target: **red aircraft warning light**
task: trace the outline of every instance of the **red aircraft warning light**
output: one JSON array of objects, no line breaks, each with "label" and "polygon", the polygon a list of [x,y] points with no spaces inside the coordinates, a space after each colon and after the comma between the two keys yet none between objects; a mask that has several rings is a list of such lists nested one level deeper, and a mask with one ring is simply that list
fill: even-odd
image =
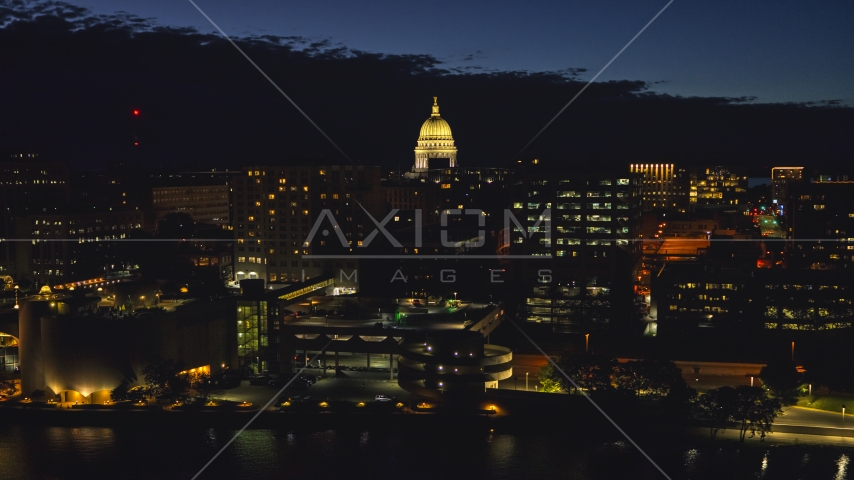
[{"label": "red aircraft warning light", "polygon": [[133,111],[133,115],[135,116],[139,116],[140,113],[138,109],[134,109]]}]

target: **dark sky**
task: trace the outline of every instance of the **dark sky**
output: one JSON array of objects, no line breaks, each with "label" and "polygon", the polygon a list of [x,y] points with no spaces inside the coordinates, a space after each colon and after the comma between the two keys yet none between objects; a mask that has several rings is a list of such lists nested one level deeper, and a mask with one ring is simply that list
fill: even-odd
[{"label": "dark sky", "polygon": [[[409,169],[420,124],[428,117],[433,96],[439,96],[442,115],[451,125],[463,165],[503,165],[515,161],[517,151],[667,2],[563,3],[480,2],[380,3],[327,2],[296,5],[279,2],[199,2],[200,6],[228,33],[235,36],[248,54],[357,162]],[[93,0],[74,3],[0,2],[0,151],[38,151],[51,158],[98,167],[117,160],[146,165],[235,166],[251,163],[280,163],[300,155],[324,154],[337,161],[342,157],[238,52],[218,35],[188,1],[108,2]],[[793,2],[682,2],[678,0],[522,155],[575,167],[651,161],[760,165],[801,164],[850,164],[854,157],[854,76],[852,8],[848,3],[814,5]],[[133,13],[113,14],[119,8]]]}]

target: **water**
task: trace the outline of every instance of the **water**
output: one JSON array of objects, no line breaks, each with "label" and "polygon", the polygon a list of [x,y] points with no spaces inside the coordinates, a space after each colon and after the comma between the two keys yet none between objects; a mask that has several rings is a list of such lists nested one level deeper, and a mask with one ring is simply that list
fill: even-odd
[{"label": "water", "polygon": [[[339,429],[321,431],[248,429],[198,478],[203,479],[451,479],[573,479],[577,480],[648,479],[666,478],[626,442],[586,442],[573,436],[572,430],[552,431],[548,434],[506,434],[483,431],[414,431]],[[88,427],[0,425],[0,479],[189,479],[229,440],[236,430],[194,427]],[[851,462],[854,450],[835,447],[798,446],[740,447],[701,447],[647,444],[643,446],[672,479],[747,479],[854,480]],[[554,425],[544,425],[543,429],[555,429]]]}]

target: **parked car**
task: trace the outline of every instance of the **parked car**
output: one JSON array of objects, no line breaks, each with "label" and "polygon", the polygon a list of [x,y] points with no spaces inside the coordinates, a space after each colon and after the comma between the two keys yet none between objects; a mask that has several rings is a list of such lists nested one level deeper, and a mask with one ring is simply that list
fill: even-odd
[{"label": "parked car", "polygon": [[380,394],[375,396],[375,401],[380,402],[387,402],[392,400],[391,398],[385,395]]},{"label": "parked car", "polygon": [[419,299],[415,299],[412,301],[412,305],[415,306],[419,306],[419,308],[422,304],[420,300]]}]

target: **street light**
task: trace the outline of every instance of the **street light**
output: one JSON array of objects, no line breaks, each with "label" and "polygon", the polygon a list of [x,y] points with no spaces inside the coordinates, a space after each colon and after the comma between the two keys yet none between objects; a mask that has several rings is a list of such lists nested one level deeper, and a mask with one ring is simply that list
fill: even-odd
[{"label": "street light", "polygon": [[588,353],[589,353],[589,335],[591,334],[587,333],[589,334],[585,334],[585,352]]},{"label": "street light", "polygon": [[844,420],[845,410],[845,406],[843,403],[842,408],[842,423],[844,427]]},{"label": "street light", "polygon": [[526,372],[526,391],[530,390],[529,389],[528,382],[529,372]]},{"label": "street light", "polygon": [[808,388],[809,396],[808,395],[809,404],[811,404],[812,403],[811,398],[811,392],[812,388],[811,384],[808,384]]},{"label": "street light", "polygon": [[19,309],[18,297],[19,287],[20,286],[16,285],[14,286],[15,292],[15,302],[14,309]]}]

